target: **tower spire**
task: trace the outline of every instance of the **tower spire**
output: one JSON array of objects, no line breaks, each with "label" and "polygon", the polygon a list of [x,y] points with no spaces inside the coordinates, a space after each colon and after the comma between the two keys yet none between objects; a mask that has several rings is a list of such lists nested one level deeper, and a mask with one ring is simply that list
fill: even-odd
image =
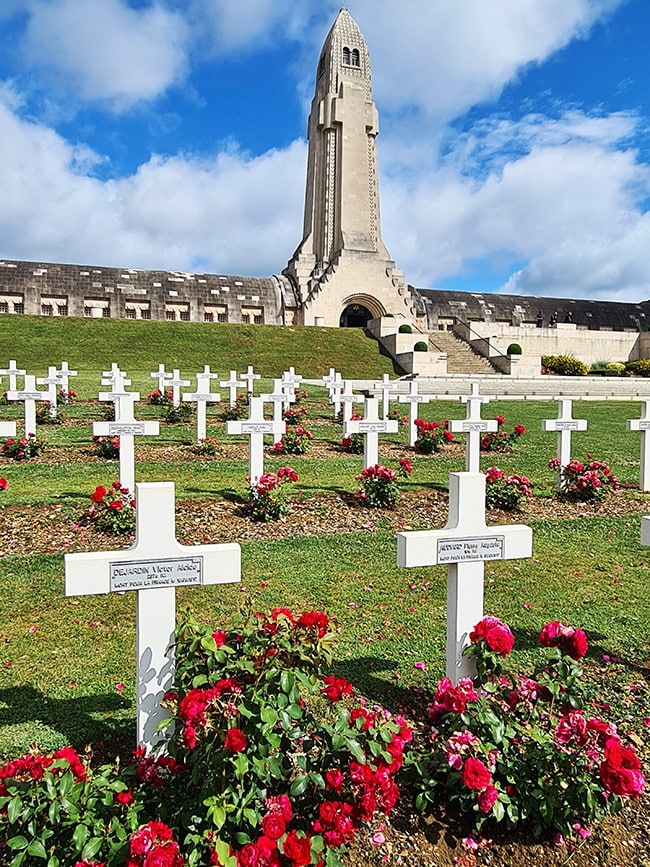
[{"label": "tower spire", "polygon": [[372,94],[371,69],[368,47],[358,26],[346,8],[341,9],[323,44],[317,67],[315,92],[308,121],[308,164],[302,241],[284,272],[294,282],[302,305],[302,318],[305,324],[338,325],[352,297],[359,303],[352,306],[363,309],[365,320],[379,316],[391,308],[403,307],[406,302],[397,297],[410,295],[381,238],[376,142],[379,127],[378,114]]}]

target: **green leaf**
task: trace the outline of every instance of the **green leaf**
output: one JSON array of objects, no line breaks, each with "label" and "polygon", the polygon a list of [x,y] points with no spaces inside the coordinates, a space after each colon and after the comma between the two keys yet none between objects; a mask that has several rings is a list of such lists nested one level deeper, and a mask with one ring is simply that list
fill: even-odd
[{"label": "green leaf", "polygon": [[58,824],[60,816],[60,806],[58,801],[53,801],[50,805],[48,812],[48,816],[50,824]]},{"label": "green leaf", "polygon": [[39,839],[34,839],[29,845],[27,849],[27,853],[32,856],[38,858],[45,860],[47,859],[47,853],[43,844]]},{"label": "green leaf", "polygon": [[6,845],[11,849],[19,850],[26,849],[28,845],[28,841],[23,835],[18,835],[14,837],[7,840]]},{"label": "green leaf", "polygon": [[25,861],[27,855],[26,851],[22,851],[15,856],[10,863],[9,867],[21,867]]},{"label": "green leaf", "polygon": [[290,796],[298,796],[304,793],[308,785],[309,779],[308,775],[304,774],[295,778],[290,788]]},{"label": "green leaf", "polygon": [[14,824],[20,816],[22,809],[22,801],[18,795],[11,800],[7,806],[7,813],[8,819],[10,824]]},{"label": "green leaf", "polygon": [[225,809],[221,806],[214,806],[210,811],[214,827],[218,830],[222,827],[226,820],[226,813]]},{"label": "green leaf", "polygon": [[268,724],[273,725],[277,722],[278,715],[274,708],[266,704],[262,709],[260,714],[262,721]]},{"label": "green leaf", "polygon": [[359,763],[366,763],[366,758],[364,753],[359,743],[356,739],[347,739],[347,745],[350,751]]},{"label": "green leaf", "polygon": [[89,860],[95,856],[102,846],[103,838],[99,837],[93,837],[86,844],[82,852],[82,860],[84,859]]},{"label": "green leaf", "polygon": [[218,838],[215,842],[215,849],[219,863],[223,867],[227,864],[230,857],[230,845],[226,842]]},{"label": "green leaf", "polygon": [[76,827],[72,838],[74,844],[79,852],[82,849],[87,840],[89,835],[89,831],[86,825],[78,824]]}]

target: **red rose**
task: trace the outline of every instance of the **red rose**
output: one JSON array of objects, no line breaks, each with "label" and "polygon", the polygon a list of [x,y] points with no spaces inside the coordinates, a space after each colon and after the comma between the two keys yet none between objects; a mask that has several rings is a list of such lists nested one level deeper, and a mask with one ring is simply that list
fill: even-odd
[{"label": "red rose", "polygon": [[471,757],[466,761],[461,774],[463,783],[471,790],[479,792],[488,788],[492,780],[490,772],[486,766],[478,759]]},{"label": "red rose", "polygon": [[291,861],[292,867],[307,867],[311,862],[311,847],[310,840],[305,837],[298,837],[297,832],[293,829],[287,836],[283,844],[282,849],[283,854]]},{"label": "red rose", "polygon": [[343,678],[337,678],[333,674],[322,679],[325,686],[321,689],[321,693],[327,697],[331,701],[338,701],[344,695],[351,695],[353,691],[353,685]]},{"label": "red rose", "polygon": [[263,817],[261,822],[263,834],[267,837],[273,840],[277,840],[286,833],[286,823],[281,813],[268,813]]},{"label": "red rose", "polygon": [[238,727],[233,727],[228,730],[225,740],[225,749],[232,753],[237,753],[242,751],[247,748],[248,742],[246,736]]},{"label": "red rose", "polygon": [[7,490],[8,486],[8,481],[4,478],[0,478],[0,490]]},{"label": "red rose", "polygon": [[624,797],[638,797],[643,791],[645,787],[645,779],[640,769],[641,765],[637,755],[633,750],[623,747],[617,738],[609,738],[605,745],[605,761],[601,763],[599,771],[601,780],[606,789],[614,794]]},{"label": "red rose", "polygon": [[498,799],[498,791],[494,785],[490,784],[485,790],[478,793],[478,804],[480,812],[486,814],[490,812],[495,803]]},{"label": "red rose", "polygon": [[221,647],[226,644],[227,634],[224,630],[215,630],[213,633],[213,637],[215,644],[217,648]]},{"label": "red rose", "polygon": [[331,769],[325,772],[326,785],[326,789],[332,789],[339,793],[344,782],[344,776],[340,769]]},{"label": "red rose", "polygon": [[96,488],[92,495],[91,493],[90,500],[96,503],[102,502],[107,492],[106,488],[100,485],[96,487]]},{"label": "red rose", "polygon": [[573,659],[577,661],[586,655],[588,648],[588,644],[586,635],[584,631],[580,629],[576,629],[573,635],[566,642],[564,651]]},{"label": "red rose", "polygon": [[117,793],[115,800],[122,805],[127,806],[133,803],[133,796],[131,790],[125,790]]}]

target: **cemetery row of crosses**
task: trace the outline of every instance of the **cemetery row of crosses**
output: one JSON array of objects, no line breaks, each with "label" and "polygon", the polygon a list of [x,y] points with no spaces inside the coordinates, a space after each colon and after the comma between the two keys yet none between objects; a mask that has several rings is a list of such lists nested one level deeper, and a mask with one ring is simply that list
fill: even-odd
[{"label": "cemetery row of crosses", "polygon": [[[114,408],[107,419],[92,423],[93,437],[114,439],[119,457],[119,489],[135,512],[135,538],[130,548],[65,555],[65,594],[71,596],[132,592],[136,593],[136,675],[138,756],[158,773],[171,761],[183,763],[201,740],[203,762],[215,761],[222,783],[199,835],[185,834],[168,811],[146,823],[130,814],[129,834],[102,845],[92,830],[74,833],[67,843],[78,864],[205,864],[235,865],[320,863],[327,851],[332,865],[363,823],[393,808],[397,789],[392,778],[400,769],[412,729],[400,718],[388,725],[383,716],[363,710],[351,717],[352,686],[332,675],[324,676],[322,693],[336,705],[340,734],[314,770],[292,753],[285,789],[277,755],[283,739],[271,730],[290,732],[303,711],[282,714],[263,706],[259,724],[267,733],[254,794],[233,795],[253,766],[246,754],[254,712],[248,703],[242,717],[243,689],[227,649],[232,638],[223,629],[196,639],[211,674],[187,680],[188,664],[176,641],[176,588],[241,582],[241,548],[236,542],[185,546],[176,541],[174,483],[137,481],[134,439],[159,435],[160,422],[135,418],[139,396],[116,363],[102,377],[98,401]],[[581,631],[560,623],[549,624],[542,642],[557,653],[525,702],[532,717],[519,720],[523,730],[546,725],[545,737],[559,737],[564,772],[575,766],[591,774],[588,798],[537,813],[498,781],[498,748],[481,752],[479,735],[468,728],[462,735],[458,715],[474,703],[495,701],[501,660],[513,647],[507,625],[484,613],[484,562],[528,558],[533,552],[533,533],[528,525],[486,523],[486,486],[504,476],[495,468],[480,472],[480,451],[496,441],[503,420],[482,418],[482,409],[489,401],[474,382],[460,399],[466,407],[465,417],[434,426],[419,419],[419,407],[437,396],[419,393],[416,379],[403,390],[387,376],[360,395],[334,369],[321,381],[328,391],[334,421],[342,425],[343,443],[363,451],[363,465],[359,474],[361,498],[374,506],[390,505],[398,474],[379,463],[379,437],[397,432],[399,423],[390,409],[391,395],[407,408],[408,444],[414,449],[436,437],[465,436],[465,471],[449,473],[449,514],[444,529],[397,532],[397,565],[409,569],[443,564],[447,567],[446,670],[429,713],[443,731],[449,725],[448,764],[444,774],[431,756],[421,763],[419,807],[429,803],[436,773],[461,808],[475,811],[478,831],[487,817],[568,832],[584,819],[599,818],[623,796],[639,796],[644,786],[638,758],[605,722],[590,726],[577,706],[556,709],[556,727],[548,733],[552,714],[532,710],[545,694],[557,694],[559,680],[575,681],[582,654]],[[151,375],[158,387],[148,398],[175,410],[194,404],[197,446],[207,445],[207,405],[222,402],[212,383],[228,390],[226,433],[246,440],[251,516],[267,519],[283,514],[262,506],[265,496],[297,476],[290,465],[265,473],[265,454],[284,453],[285,438],[310,437],[294,407],[300,401],[302,377],[291,368],[273,381],[273,391],[256,395],[258,375],[252,368],[223,380],[207,366],[191,381],[161,365]],[[78,374],[64,362],[39,380],[12,362],[0,374],[8,378],[7,401],[24,404],[24,434],[20,439],[15,421],[0,421],[0,432],[9,442],[37,440],[37,403],[43,403],[49,420],[56,419],[59,399],[71,395],[70,380]],[[263,627],[270,636],[288,641],[266,675],[273,689],[296,701],[299,691],[293,678],[290,683],[279,661],[321,654],[320,664],[329,660],[322,643],[330,633],[325,613],[308,611],[300,617],[276,608]],[[557,433],[557,455],[548,465],[557,472],[557,490],[564,493],[576,477],[595,494],[602,484],[617,484],[608,467],[595,461],[588,468],[571,458],[571,432],[587,430],[587,421],[572,417],[572,398],[559,398],[557,418],[544,420],[543,430]],[[650,401],[646,401],[644,417],[628,421],[628,429],[641,431],[640,491],[650,491]],[[8,845],[17,854],[11,865],[32,863],[27,856],[48,857],[47,835],[40,839],[31,825],[31,836],[17,832]],[[24,829],[17,806],[6,809],[18,795],[0,782],[0,808],[15,828]],[[203,779],[199,800],[217,793],[211,772],[194,770],[192,780]],[[349,750],[347,777],[331,763],[344,747]],[[528,487],[525,476],[502,479],[520,492]],[[650,518],[643,518],[641,544],[650,544]],[[516,774],[515,759],[503,759],[503,774]],[[56,775],[70,758],[61,754],[49,773]],[[130,806],[117,798],[119,787],[105,803]],[[213,739],[212,711],[222,730]],[[222,784],[228,773],[235,774],[232,789]],[[402,473],[411,472],[410,460],[400,460]],[[93,499],[99,504],[107,491],[98,488]],[[481,693],[483,682],[493,682],[494,690]],[[299,654],[290,642],[306,642]],[[234,839],[225,832],[229,827],[239,829]],[[309,791],[316,806],[302,802]],[[21,776],[4,773],[18,785]],[[375,735],[381,747],[365,741]],[[218,758],[212,751],[220,736]]]}]

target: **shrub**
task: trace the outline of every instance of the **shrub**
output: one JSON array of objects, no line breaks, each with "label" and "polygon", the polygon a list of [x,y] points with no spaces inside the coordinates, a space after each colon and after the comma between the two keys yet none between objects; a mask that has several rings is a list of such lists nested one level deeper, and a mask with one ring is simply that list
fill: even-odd
[{"label": "shrub", "polygon": [[341,439],[341,450],[351,454],[364,454],[364,436],[356,433]]},{"label": "shrub", "polygon": [[35,417],[37,425],[58,425],[62,424],[63,420],[62,414],[60,410],[55,415],[51,415],[50,411],[52,407],[51,403],[46,401],[38,404],[35,409]]},{"label": "shrub", "polygon": [[276,454],[304,454],[308,449],[313,436],[309,431],[299,426],[294,428],[290,427],[278,442],[274,444],[273,449]]},{"label": "shrub", "polygon": [[77,393],[69,388],[68,390],[61,388],[58,394],[58,400],[61,405],[70,405],[75,403],[77,398]]},{"label": "shrub", "polygon": [[116,535],[131,535],[135,532],[136,524],[135,516],[136,502],[128,488],[122,487],[120,481],[114,481],[108,489],[100,484],[90,496],[92,503],[85,516],[87,520],[95,524],[100,530]]},{"label": "shrub", "polygon": [[572,460],[565,467],[561,467],[558,457],[549,460],[548,464],[549,468],[560,473],[560,484],[562,493],[580,501],[599,500],[603,499],[609,490],[619,490],[620,484],[608,465],[599,461],[591,460],[591,456],[586,456],[590,463],[584,464],[578,460]]},{"label": "shrub", "polygon": [[628,362],[626,366],[628,370],[631,370],[636,375],[644,377],[650,376],[650,359],[640,359],[630,362]]},{"label": "shrub", "polygon": [[393,508],[399,496],[399,477],[407,478],[412,473],[412,464],[406,459],[401,459],[398,472],[379,464],[364,469],[355,479],[360,482],[360,487],[357,493],[358,497],[365,506],[380,508]]},{"label": "shrub", "polygon": [[169,390],[160,391],[158,388],[147,395],[146,402],[151,405],[165,407],[171,405],[173,398],[173,392]]},{"label": "shrub", "polygon": [[426,342],[424,341],[419,341],[417,342],[416,342],[413,348],[415,352],[427,352],[428,350],[428,346]]},{"label": "shrub", "polygon": [[580,376],[587,375],[589,368],[582,362],[571,356],[550,356],[546,355],[542,357],[542,368],[546,371],[550,371],[558,375],[567,376]]},{"label": "shrub", "polygon": [[43,439],[37,437],[35,433],[28,433],[25,437],[19,438],[10,438],[6,440],[2,447],[2,454],[6,457],[18,461],[26,460],[41,455],[47,446]]},{"label": "shrub", "polygon": [[276,474],[271,472],[265,473],[258,479],[249,483],[247,510],[250,517],[256,521],[266,521],[275,520],[293,511],[291,507],[286,501],[286,484],[299,480],[295,470],[290,467],[281,467]]},{"label": "shrub", "polygon": [[453,435],[448,429],[448,422],[445,420],[442,425],[436,421],[428,422],[419,418],[415,420],[415,425],[417,429],[417,437],[414,447],[416,452],[423,454],[428,454],[439,451],[442,445],[453,440]]},{"label": "shrub", "polygon": [[307,416],[308,410],[306,406],[302,405],[292,406],[285,410],[283,416],[284,421],[289,425],[299,425],[302,420]]},{"label": "shrub", "polygon": [[229,421],[242,419],[248,416],[249,399],[250,395],[248,394],[239,394],[233,407],[226,403],[221,409],[220,416],[221,421]]},{"label": "shrub", "polygon": [[622,375],[625,371],[625,364],[621,362],[611,362],[606,365],[605,369],[608,375],[618,376]]},{"label": "shrub", "polygon": [[219,444],[218,440],[215,438],[206,437],[206,438],[198,440],[190,446],[193,453],[202,456],[213,456],[217,453]]},{"label": "shrub", "polygon": [[489,819],[510,828],[527,827],[537,837],[548,831],[570,836],[583,829],[583,823],[598,820],[621,807],[623,797],[639,797],[645,785],[639,760],[631,748],[624,746],[613,724],[583,713],[579,661],[588,649],[584,631],[556,622],[548,623],[539,635],[541,645],[552,649],[547,659],[528,676],[509,674],[505,677],[500,670],[514,643],[510,628],[496,618],[487,616],[471,631],[468,652],[476,660],[477,680],[462,679],[455,687],[447,677],[439,681],[429,708],[431,732],[424,732],[424,745],[406,761],[412,765],[419,790],[415,805],[420,809],[437,806],[438,799],[454,806],[479,830]]},{"label": "shrub", "polygon": [[489,467],[486,472],[486,508],[499,508],[509,511],[519,509],[524,498],[532,497],[532,488],[530,480],[525,476],[514,474],[506,475],[499,467]]},{"label": "shrub", "polygon": [[95,454],[100,457],[106,459],[115,459],[119,458],[120,439],[119,436],[106,437],[102,436],[93,436],[93,442],[95,450]]},{"label": "shrub", "polygon": [[405,722],[359,700],[349,682],[329,672],[336,631],[323,611],[308,611],[299,615],[278,607],[268,615],[246,611],[232,630],[215,629],[203,623],[188,622],[178,625],[176,647],[176,687],[166,702],[171,712],[169,754],[184,770],[157,800],[163,813],[160,817],[176,830],[182,849],[195,855],[187,864],[272,865],[341,864],[338,857],[363,823],[371,821],[376,813],[390,813],[400,794],[393,778],[402,764],[403,749],[412,736]]},{"label": "shrub", "polygon": [[399,407],[395,407],[389,411],[387,418],[391,420],[397,421],[399,426],[405,426],[409,424],[409,416],[401,413]]},{"label": "shrub", "polygon": [[505,424],[505,420],[503,416],[496,416],[495,418],[498,424],[498,431],[486,433],[481,439],[480,446],[480,451],[495,452],[506,452],[510,451],[514,442],[525,433],[525,427],[519,424],[515,425],[512,432],[508,433],[504,428]]},{"label": "shrub", "polygon": [[521,346],[517,343],[513,343],[508,346],[506,353],[508,355],[522,355],[522,350]]},{"label": "shrub", "polygon": [[404,323],[400,325],[398,329],[398,333],[412,334],[412,327],[408,324]]},{"label": "shrub", "polygon": [[185,423],[191,420],[194,415],[195,411],[193,406],[185,401],[176,406],[169,404],[163,414],[164,421],[170,424]]}]

